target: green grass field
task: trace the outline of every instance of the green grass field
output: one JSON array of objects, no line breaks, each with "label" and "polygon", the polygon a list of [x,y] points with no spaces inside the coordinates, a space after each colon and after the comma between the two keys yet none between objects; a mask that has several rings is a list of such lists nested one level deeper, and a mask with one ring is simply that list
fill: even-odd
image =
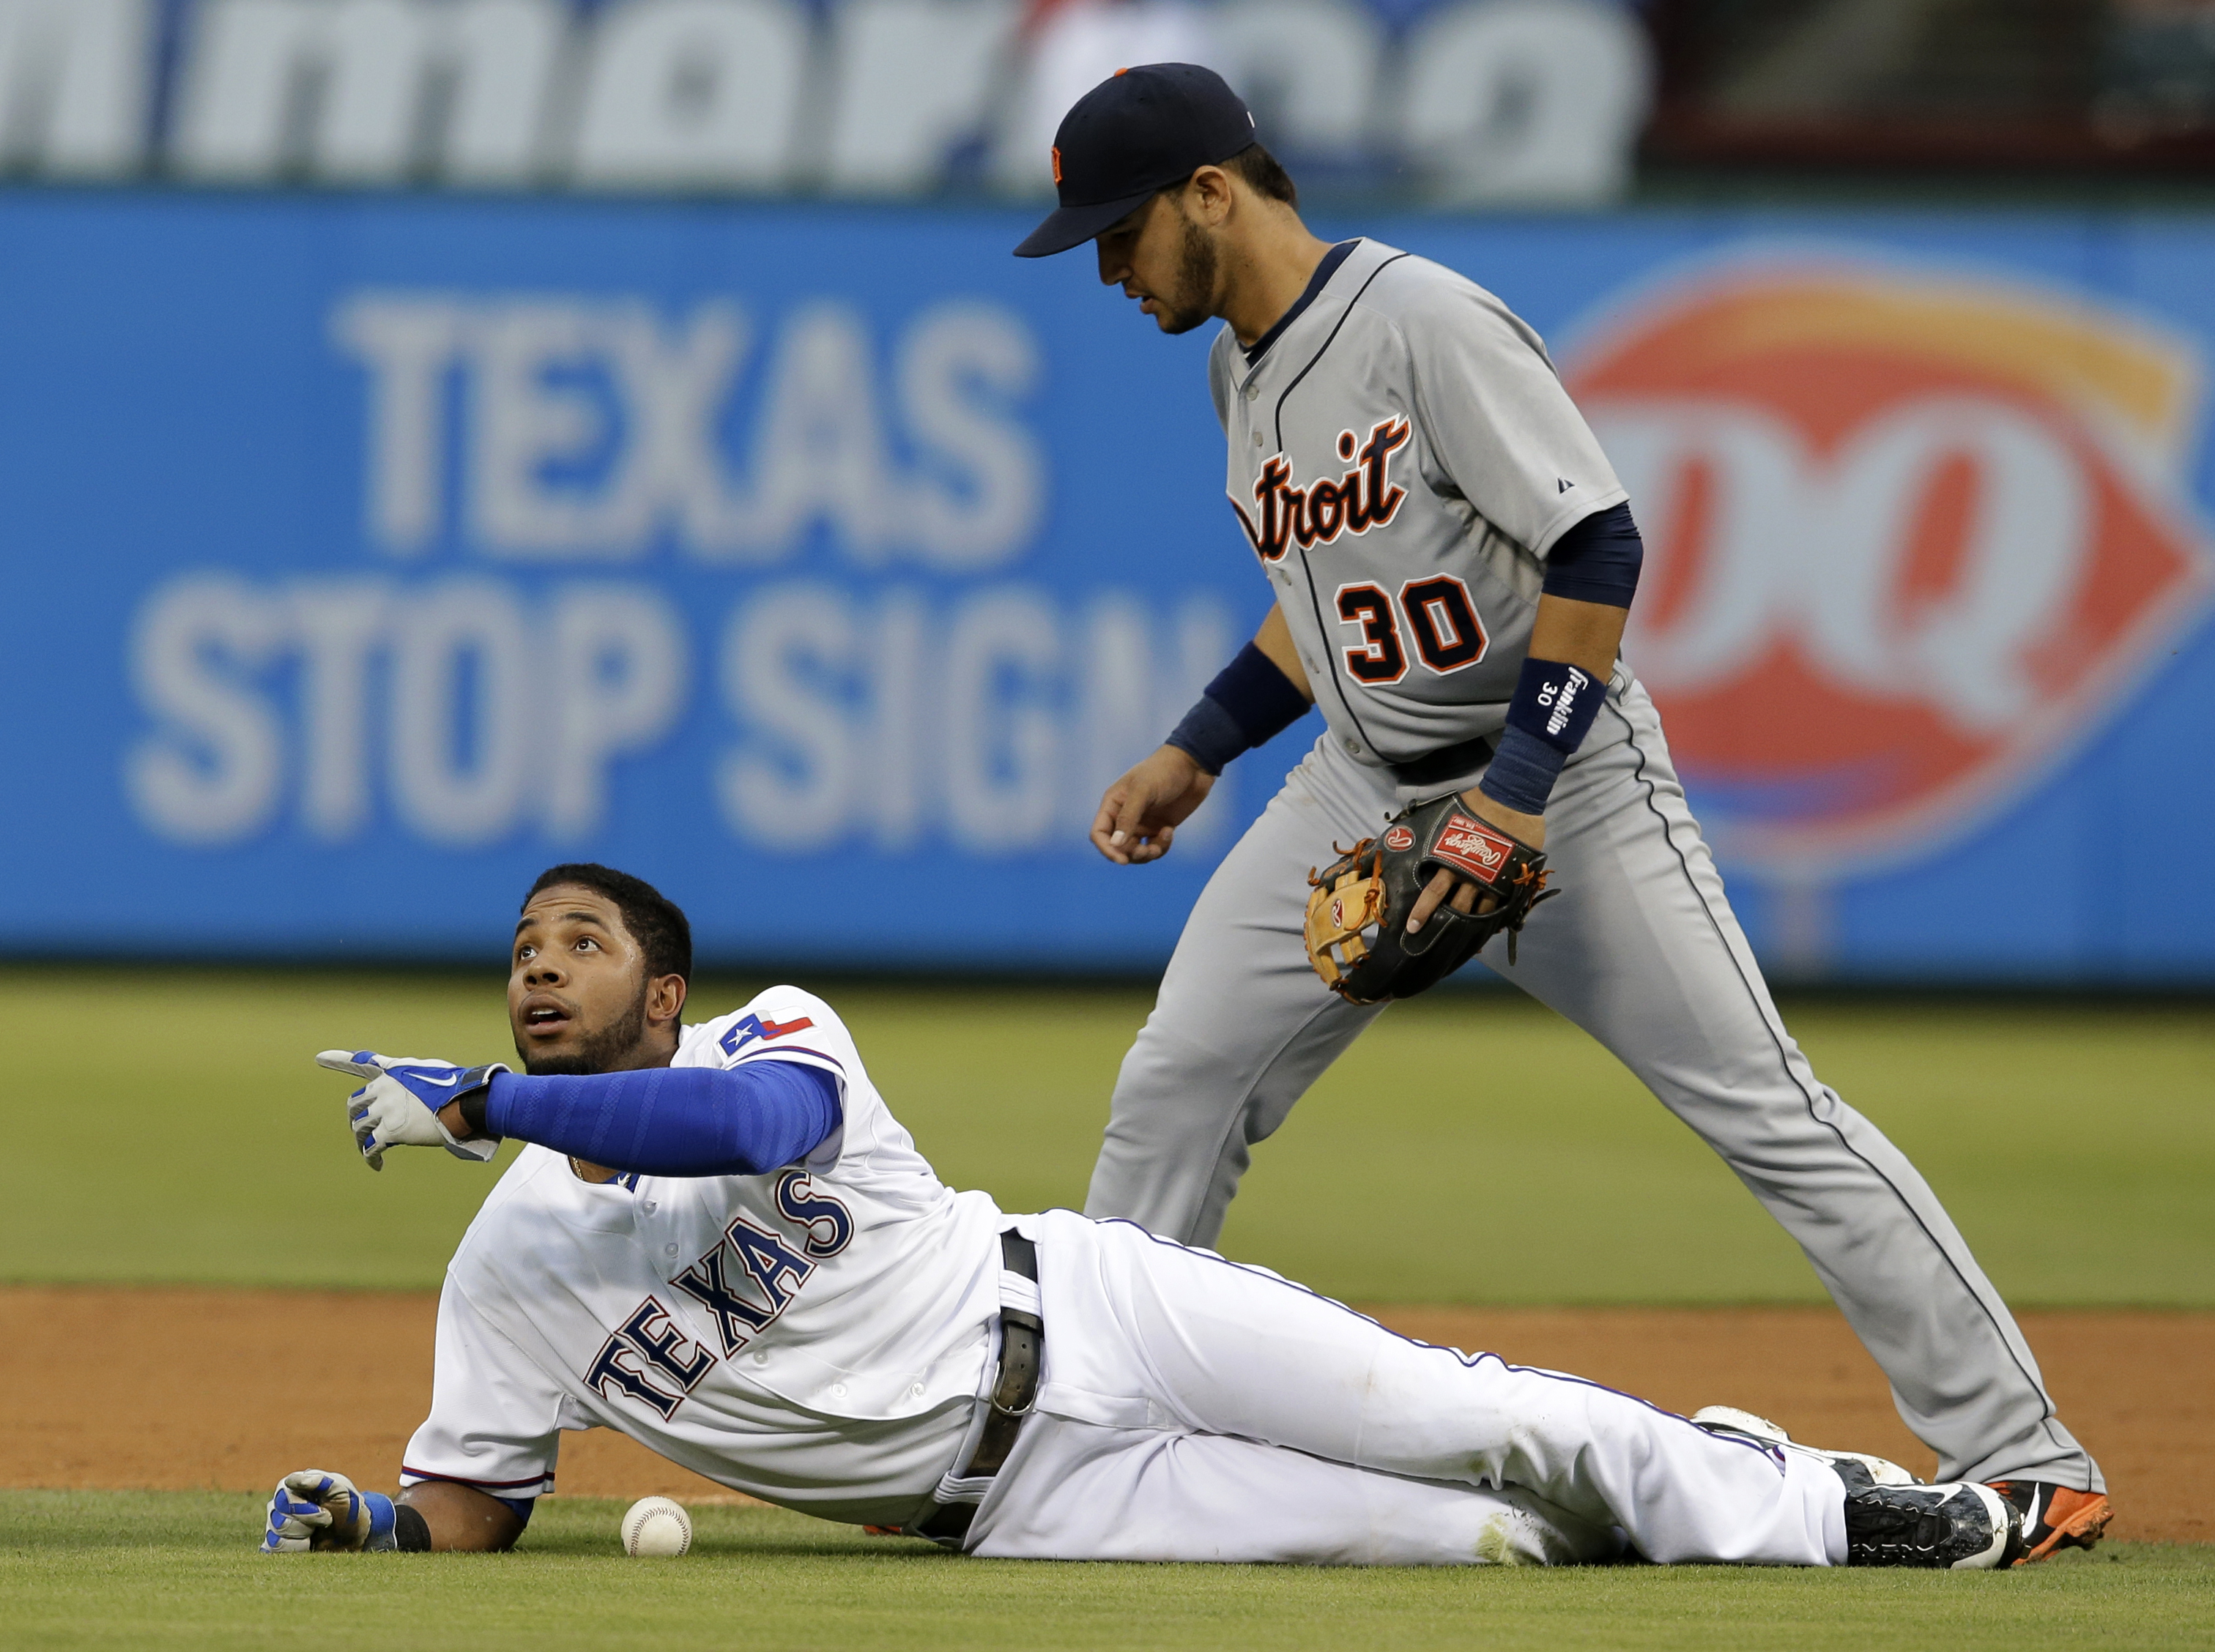
[{"label": "green grass field", "polygon": [[[398,1153],[374,1177],[354,1159],[341,1114],[346,1082],[313,1067],[313,1052],[333,1044],[476,1061],[508,1053],[498,978],[21,970],[0,977],[0,1038],[9,1053],[9,1151],[0,1157],[0,1278],[429,1288],[492,1177],[436,1154]],[[1396,1007],[1323,1080],[1258,1155],[1223,1245],[1336,1295],[1366,1300],[1524,1303],[1725,1303],[1820,1300],[1805,1260],[1718,1162],[1600,1048],[1548,1012],[1508,994],[1465,992]],[[1815,1002],[1790,1013],[1820,1073],[1907,1150],[1937,1188],[1996,1282],[2016,1304],[2215,1306],[2215,1008],[2017,1007]],[[990,1190],[1007,1210],[1081,1205],[1117,1064],[1149,1004],[1141,993],[867,988],[834,994],[882,1092],[949,1182]],[[701,1018],[745,1001],[746,984],[706,980],[692,1000]],[[273,1224],[277,1209],[317,1211],[316,1224]]]},{"label": "green grass field", "polygon": [[[0,1643],[10,1648],[249,1646],[306,1640],[445,1647],[1083,1648],[1834,1648],[2215,1647],[2215,1549],[2118,1545],[2005,1577],[1616,1568],[1562,1574],[1030,1565],[970,1561],[769,1510],[698,1508],[698,1550],[679,1563],[629,1562],[615,1547],[616,1505],[548,1499],[515,1556],[265,1562],[248,1549],[259,1502],[222,1495],[0,1491]],[[506,1051],[497,979],[20,969],[0,975],[0,1037],[11,1057],[0,1175],[0,1279],[429,1288],[492,1177],[434,1154],[396,1154],[380,1177],[359,1166],[341,1119],[343,1082],[311,1066],[315,1049],[339,1044],[476,1061]],[[1224,1248],[1355,1300],[1521,1303],[1710,1303],[1818,1300],[1807,1264],[1720,1165],[1597,1047],[1545,1012],[1498,994],[1471,992],[1396,1009],[1260,1152]],[[1999,1285],[2019,1304],[2215,1306],[2215,1009],[1810,1003],[1789,1012],[1820,1072],[1905,1147],[1936,1185]],[[1136,992],[865,988],[834,992],[880,1087],[950,1182],[989,1188],[1009,1210],[1081,1202],[1116,1065],[1148,1005]],[[744,982],[703,981],[693,1000],[702,1016],[742,1002]]]},{"label": "green grass field", "polygon": [[0,1639],[11,1648],[396,1645],[569,1651],[695,1646],[946,1652],[946,1649],[1840,1649],[2215,1646],[2215,1549],[2125,1545],[1998,1576],[1698,1568],[1351,1571],[1246,1567],[1066,1565],[965,1560],[905,1539],[880,1539],[776,1510],[698,1508],[694,1552],[678,1561],[628,1560],[614,1541],[619,1503],[550,1499],[513,1556],[265,1559],[241,1544],[260,1512],[253,1499],[209,1494],[0,1493]]}]

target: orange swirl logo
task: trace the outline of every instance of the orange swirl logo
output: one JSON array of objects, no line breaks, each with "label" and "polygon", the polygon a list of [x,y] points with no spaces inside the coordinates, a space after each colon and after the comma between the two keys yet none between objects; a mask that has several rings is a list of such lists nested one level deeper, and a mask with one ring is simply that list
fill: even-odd
[{"label": "orange swirl logo", "polygon": [[2088,298],[1838,263],[1727,270],[1625,306],[1577,356],[1566,376],[1629,491],[1648,554],[1624,655],[1663,707],[1672,751],[1721,841],[1739,857],[1805,877],[1913,853],[1976,823],[2048,771],[2130,693],[2211,589],[2211,557],[2185,487],[2200,389],[2194,348]]}]

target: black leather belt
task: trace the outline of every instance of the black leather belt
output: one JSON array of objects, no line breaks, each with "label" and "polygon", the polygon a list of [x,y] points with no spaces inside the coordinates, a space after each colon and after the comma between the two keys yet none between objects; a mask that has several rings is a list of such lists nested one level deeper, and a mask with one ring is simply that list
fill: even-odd
[{"label": "black leather belt", "polygon": [[[1023,1310],[1003,1306],[1001,1311],[1002,1345],[997,1378],[990,1401],[990,1410],[974,1450],[959,1478],[979,1478],[994,1477],[1004,1465],[1036,1400],[1042,1361],[1043,1324],[1040,1317]],[[913,1534],[943,1543],[959,1543],[974,1520],[977,1502],[946,1502],[910,1529]],[[1012,1229],[1001,1235],[1003,1269],[1035,1282],[1039,1278],[1034,1243]]]},{"label": "black leather belt", "polygon": [[1441,748],[1408,763],[1388,765],[1400,784],[1417,787],[1435,786],[1462,778],[1490,762],[1494,745],[1488,737],[1476,737],[1451,746]]}]

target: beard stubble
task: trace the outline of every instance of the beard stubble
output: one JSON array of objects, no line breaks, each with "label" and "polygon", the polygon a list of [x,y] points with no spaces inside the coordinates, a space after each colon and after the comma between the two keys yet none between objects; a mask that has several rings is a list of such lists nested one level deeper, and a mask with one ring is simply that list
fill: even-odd
[{"label": "beard stubble", "polygon": [[1218,277],[1218,256],[1213,241],[1195,223],[1187,217],[1183,220],[1176,293],[1173,301],[1163,303],[1160,321],[1163,333],[1179,336],[1199,327],[1211,318]]},{"label": "beard stubble", "polygon": [[516,1047],[525,1073],[534,1076],[583,1076],[623,1069],[643,1042],[647,1021],[647,985],[642,983],[633,1003],[606,1026],[586,1035],[574,1053],[534,1057],[525,1050],[519,1037]]}]

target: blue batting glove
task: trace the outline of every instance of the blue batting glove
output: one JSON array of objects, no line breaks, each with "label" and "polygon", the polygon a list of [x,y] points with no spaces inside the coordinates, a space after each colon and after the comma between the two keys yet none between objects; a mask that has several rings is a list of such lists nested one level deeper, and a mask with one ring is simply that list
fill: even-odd
[{"label": "blue batting glove", "polygon": [[370,1080],[347,1099],[349,1123],[362,1156],[372,1170],[381,1169],[384,1149],[396,1145],[440,1146],[454,1155],[479,1162],[491,1158],[500,1146],[496,1140],[458,1141],[437,1117],[443,1107],[488,1086],[494,1074],[510,1070],[498,1062],[466,1069],[450,1062],[429,1059],[387,1057],[371,1051],[327,1050],[316,1055],[319,1066]]},{"label": "blue batting glove", "polygon": [[304,1553],[311,1549],[347,1551],[389,1549],[396,1546],[394,1503],[381,1493],[360,1493],[347,1477],[325,1471],[311,1470],[291,1472],[279,1482],[267,1506],[267,1522],[259,1549],[264,1555]]}]

